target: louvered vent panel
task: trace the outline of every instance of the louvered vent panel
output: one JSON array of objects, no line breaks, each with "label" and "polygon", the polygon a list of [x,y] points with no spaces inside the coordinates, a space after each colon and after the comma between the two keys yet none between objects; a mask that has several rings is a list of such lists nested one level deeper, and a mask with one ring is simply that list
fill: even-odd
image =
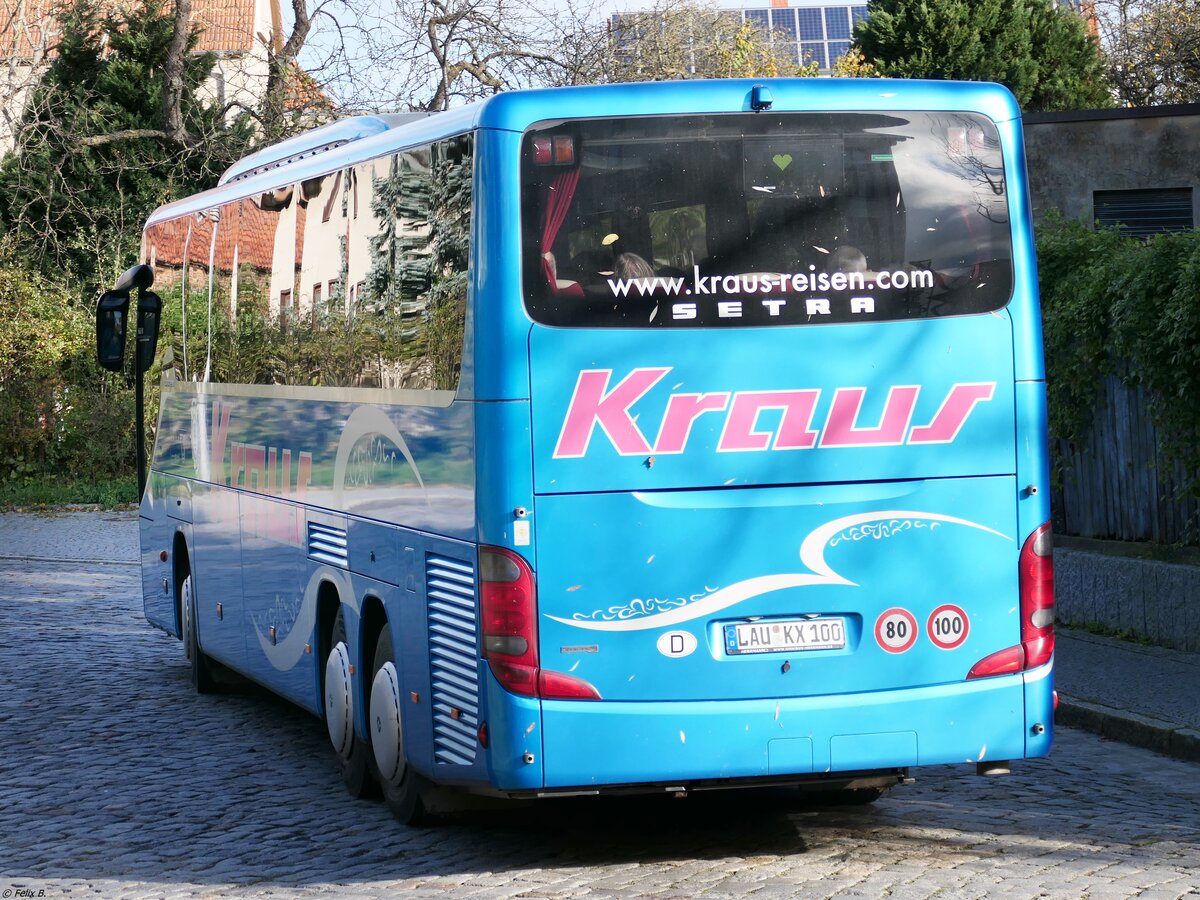
[{"label": "louvered vent panel", "polygon": [[1094,191],[1094,217],[1100,225],[1108,227],[1117,226],[1123,233],[1134,236],[1149,236],[1159,233],[1175,233],[1192,230],[1194,226],[1192,188],[1103,191]]},{"label": "louvered vent panel", "polygon": [[468,765],[475,760],[479,721],[478,682],[478,653],[474,567],[468,563],[429,554],[426,560],[426,582],[428,609],[435,759],[437,763]]},{"label": "louvered vent panel", "polygon": [[348,568],[347,532],[343,529],[308,521],[308,556],[317,561],[342,568]]}]

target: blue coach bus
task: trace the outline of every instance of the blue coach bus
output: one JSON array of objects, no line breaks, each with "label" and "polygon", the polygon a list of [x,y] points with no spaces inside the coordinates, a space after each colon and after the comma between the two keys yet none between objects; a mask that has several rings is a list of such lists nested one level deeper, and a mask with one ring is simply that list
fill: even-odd
[{"label": "blue coach bus", "polygon": [[183,640],[200,691],[232,669],[323,717],[348,787],[358,795],[378,785],[399,819],[418,822],[453,791],[511,798],[792,784],[868,801],[924,764],[967,763],[988,774],[1050,751],[1053,709],[1053,591],[1040,322],[1019,109],[1006,89],[984,84],[817,79],[652,83],[516,92],[438,115],[346,119],[261,151],[231,168],[216,189],[161,207],[145,225],[143,257],[165,302],[160,415],[140,520],[146,619]]}]

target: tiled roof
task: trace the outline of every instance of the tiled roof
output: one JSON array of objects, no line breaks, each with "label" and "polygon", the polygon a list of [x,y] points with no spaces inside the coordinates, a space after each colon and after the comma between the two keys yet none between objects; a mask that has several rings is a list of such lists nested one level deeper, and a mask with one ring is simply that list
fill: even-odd
[{"label": "tiled roof", "polygon": [[197,49],[201,51],[224,52],[239,51],[244,52],[253,49],[255,38],[255,0],[193,0],[192,13],[194,23],[203,29]]},{"label": "tiled roof", "polygon": [[[58,13],[67,6],[68,0],[0,0],[0,55],[30,58],[39,48],[52,46],[57,41],[59,30]],[[247,52],[255,45],[255,22],[256,0],[192,0],[192,23],[203,30],[196,50],[216,52]],[[109,13],[129,8],[131,0],[99,0],[99,5]],[[167,14],[172,14],[174,6],[169,2],[164,9]],[[270,30],[268,22],[263,30]]]}]

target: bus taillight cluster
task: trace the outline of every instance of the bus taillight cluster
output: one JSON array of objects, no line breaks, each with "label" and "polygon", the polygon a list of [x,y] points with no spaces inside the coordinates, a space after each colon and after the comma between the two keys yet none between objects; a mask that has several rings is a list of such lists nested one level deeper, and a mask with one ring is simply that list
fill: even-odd
[{"label": "bus taillight cluster", "polygon": [[588,682],[563,673],[541,669],[539,665],[537,634],[537,609],[535,579],[529,564],[517,554],[503,548],[482,546],[479,553],[480,592],[483,655],[500,684],[515,694],[546,699],[600,700],[600,693]]},{"label": "bus taillight cluster", "polygon": [[975,664],[966,677],[973,679],[1014,673],[1039,667],[1052,659],[1055,645],[1054,624],[1054,584],[1051,523],[1047,522],[1034,531],[1024,543],[1019,558],[1019,583],[1021,634],[1021,642],[985,657]]}]

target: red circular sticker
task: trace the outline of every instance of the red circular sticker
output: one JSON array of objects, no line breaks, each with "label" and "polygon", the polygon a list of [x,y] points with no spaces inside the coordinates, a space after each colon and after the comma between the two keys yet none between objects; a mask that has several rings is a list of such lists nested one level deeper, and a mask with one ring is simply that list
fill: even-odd
[{"label": "red circular sticker", "polygon": [[969,618],[962,608],[953,604],[945,604],[935,609],[928,618],[927,629],[930,639],[940,649],[951,650],[961,646],[967,639],[970,628]]},{"label": "red circular sticker", "polygon": [[918,626],[914,615],[904,608],[891,608],[881,613],[875,624],[874,633],[878,645],[887,652],[897,654],[907,652],[915,643],[918,636]]}]

